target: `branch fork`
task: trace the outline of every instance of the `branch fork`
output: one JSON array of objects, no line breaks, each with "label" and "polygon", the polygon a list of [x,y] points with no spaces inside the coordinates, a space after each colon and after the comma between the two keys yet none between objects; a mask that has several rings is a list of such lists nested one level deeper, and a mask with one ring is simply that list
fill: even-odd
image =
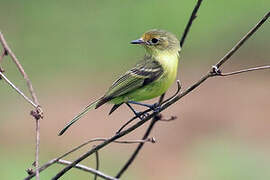
[{"label": "branch fork", "polygon": [[[0,34],[0,42],[3,48],[3,52],[1,56],[0,57],[0,79],[3,79],[18,93],[28,102],[35,108],[35,112],[33,109],[30,113],[36,120],[36,129],[35,127],[36,133],[36,137],[35,142],[36,140],[35,151],[35,163],[36,179],[39,180],[39,170],[38,172],[39,166],[39,153],[40,133],[40,124],[39,120],[44,117],[43,116],[43,112],[41,106],[40,106],[35,92],[32,84],[28,76],[16,56],[12,51],[8,45],[1,31]],[[9,55],[21,74],[25,80],[29,91],[32,97],[32,100],[29,98],[19,89],[6,77],[3,75],[4,70],[1,66],[1,63],[5,55],[6,56]]]},{"label": "branch fork", "polygon": [[37,110],[34,110],[30,111],[30,115],[31,115],[37,120],[45,118],[44,117],[43,111],[40,105],[38,105],[36,109]]}]

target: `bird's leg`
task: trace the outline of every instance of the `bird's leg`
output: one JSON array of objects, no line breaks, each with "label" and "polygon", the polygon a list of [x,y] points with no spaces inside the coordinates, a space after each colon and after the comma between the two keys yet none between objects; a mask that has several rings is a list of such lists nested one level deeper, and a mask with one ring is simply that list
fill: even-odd
[{"label": "bird's leg", "polygon": [[140,121],[141,119],[142,121],[145,116],[146,115],[140,112],[137,112],[129,103],[125,103],[132,111],[135,115],[136,117],[134,118],[133,118],[124,124],[116,133],[117,134],[121,132],[126,126],[132,122],[138,117],[139,119],[140,117]]},{"label": "bird's leg", "polygon": [[135,115],[137,117],[141,119],[139,120],[143,120],[143,119],[145,116],[146,115],[140,112],[137,112],[129,103],[128,101],[126,104],[132,111]]},{"label": "bird's leg", "polygon": [[159,107],[158,103],[150,104],[146,104],[134,101],[128,101],[128,103],[133,104],[144,106],[149,108],[155,112],[156,112],[156,113],[160,111],[160,105]]}]

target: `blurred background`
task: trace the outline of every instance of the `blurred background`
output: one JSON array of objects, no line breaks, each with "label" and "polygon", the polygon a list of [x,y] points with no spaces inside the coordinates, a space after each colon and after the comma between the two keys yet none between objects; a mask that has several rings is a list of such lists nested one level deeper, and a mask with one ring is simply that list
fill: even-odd
[{"label": "blurred background", "polygon": [[[111,106],[104,106],[97,110],[91,112],[68,131],[65,135],[57,137],[59,130],[88,103],[101,96],[109,85],[143,56],[144,51],[141,47],[130,45],[129,42],[140,37],[144,31],[154,28],[167,29],[180,37],[196,2],[195,0],[154,0],[150,1],[136,0],[116,0],[112,1],[96,0],[81,0],[76,2],[71,0],[45,1],[26,0],[28,1],[0,0],[0,28],[13,51],[18,57],[31,79],[45,113],[45,117],[41,122],[40,164],[42,164],[88,139],[99,137],[111,137],[133,114],[124,106],[110,116],[106,116]],[[239,180],[270,179],[270,70],[265,70],[223,78],[210,79],[193,92],[164,112],[164,116],[176,115],[178,119],[171,122],[159,122],[150,136],[156,138],[157,144],[146,144],[138,157],[122,178],[130,180],[144,179],[153,180],[173,179],[194,180]],[[214,64],[269,10],[270,0],[220,1],[208,0],[203,2],[182,52],[178,78],[182,83],[184,89],[200,78]],[[35,124],[29,113],[32,107],[28,104],[3,81],[0,81],[0,160],[1,179],[21,179],[27,176],[25,169],[29,168],[34,160]],[[270,20],[230,59],[221,70],[225,72],[262,65],[270,64]],[[110,175],[115,175],[132,153],[136,145],[118,145],[113,144],[100,151],[101,170]],[[8,78],[14,82],[18,87],[27,92],[25,83],[9,57],[5,57],[2,65]],[[61,179],[89,179],[92,175],[73,169]],[[64,166],[55,165],[41,173],[41,179],[49,179]],[[146,125],[122,139],[140,139],[145,131]],[[72,160],[93,146],[90,145],[65,159]],[[81,163],[95,168],[95,157],[91,157]],[[170,89],[169,95],[175,91],[176,85]]]}]

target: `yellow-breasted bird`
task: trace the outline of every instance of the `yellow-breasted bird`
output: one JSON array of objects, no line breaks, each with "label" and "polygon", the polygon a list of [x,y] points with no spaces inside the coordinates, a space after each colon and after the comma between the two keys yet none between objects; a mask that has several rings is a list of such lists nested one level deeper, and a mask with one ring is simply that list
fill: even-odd
[{"label": "yellow-breasted bird", "polygon": [[74,123],[78,120],[91,109],[95,108],[96,109],[104,104],[108,102],[114,104],[114,105],[109,114],[110,114],[120,106],[125,103],[139,118],[140,116],[131,106],[130,104],[136,104],[146,106],[154,110],[157,106],[140,103],[138,102],[141,101],[148,100],[159,96],[166,92],[175,80],[177,75],[180,48],[179,41],[175,35],[169,32],[162,30],[153,29],[144,33],[140,39],[132,41],[131,44],[138,44],[143,46],[147,52],[143,59],[132,68],[116,80],[102,97],[85,107],[82,112],[73,118],[58,135],[61,135]]}]

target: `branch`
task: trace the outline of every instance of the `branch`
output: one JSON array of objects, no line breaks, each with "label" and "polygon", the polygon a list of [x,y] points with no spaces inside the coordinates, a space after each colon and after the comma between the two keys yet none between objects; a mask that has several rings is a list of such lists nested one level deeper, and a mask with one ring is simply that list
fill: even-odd
[{"label": "branch", "polygon": [[[98,172],[99,168],[99,155],[98,151],[95,152],[96,158],[96,169]],[[95,174],[94,179],[95,180],[97,180],[97,174]]]},{"label": "branch", "polygon": [[[59,178],[77,164],[98,150],[106,146],[117,139],[118,139],[127,134],[128,134],[145,123],[159,113],[154,112],[148,116],[144,119],[138,122],[132,126],[116,135],[101,143],[84,154],[82,155],[69,165],[63,169],[58,173],[51,179],[55,180]],[[216,68],[212,68],[211,70],[195,83],[180,94],[176,96],[169,101],[165,103],[161,103],[160,112],[161,112],[188,94],[200,85],[209,78],[211,77],[218,76],[218,74]],[[263,18],[263,22],[258,24],[253,27],[251,31],[240,40],[237,44],[241,45],[236,49],[240,49],[239,48],[247,38],[244,37],[248,36],[252,36],[258,29],[258,25],[260,27],[266,20],[270,15],[269,11]],[[227,53],[224,57],[228,56],[227,60],[228,59],[237,51],[235,50],[231,53]],[[222,60],[218,62],[215,66],[216,67],[220,66],[226,62]]]},{"label": "branch", "polygon": [[[109,140],[105,138],[94,138],[96,139],[92,139],[85,142],[84,143],[77,146],[71,150],[56,158],[49,161],[43,165],[39,168],[39,172],[41,172],[49,167],[54,164],[61,159],[76,151],[92,142],[103,141],[103,142]],[[137,143],[146,142],[155,143],[156,141],[153,137],[145,140],[129,140],[113,141],[113,143],[128,144],[133,144]],[[23,180],[29,180],[35,176],[36,176],[36,173],[34,172],[30,174],[28,174],[30,175]]]},{"label": "branch", "polygon": [[201,4],[202,0],[198,0],[197,3],[194,8],[190,17],[187,25],[186,26],[183,34],[180,41],[180,46],[182,49],[187,35],[191,27],[193,22],[197,16],[196,13],[197,15],[197,11],[198,11]]},{"label": "branch", "polygon": [[[82,170],[86,172],[88,172],[92,173],[96,175],[95,177],[98,176],[105,179],[110,180],[117,180],[116,178],[109,176],[99,171],[83,165],[78,164],[74,167],[81,170]],[[61,159],[57,161],[58,164],[69,165],[72,163],[69,161],[63,160]]]},{"label": "branch", "polygon": [[35,93],[31,82],[28,76],[24,70],[22,66],[19,61],[15,55],[11,50],[8,45],[2,33],[0,31],[0,41],[4,49],[7,53],[9,55],[10,55],[13,61],[16,65],[18,69],[26,81],[27,83],[28,88],[32,96],[33,100],[36,104],[39,104],[38,101],[37,97]]},{"label": "branch", "polygon": [[[29,91],[32,97],[33,101],[35,105],[36,110],[35,111],[31,111],[30,113],[36,120],[36,137],[35,156],[35,162],[34,162],[36,170],[37,176],[37,180],[39,180],[39,171],[38,173],[39,165],[39,153],[40,133],[40,124],[39,119],[42,118],[43,118],[43,111],[40,106],[36,95],[31,82],[28,76],[24,70],[22,66],[17,58],[8,45],[2,33],[0,31],[0,42],[2,45],[4,49],[4,52],[1,59],[2,59],[4,55],[9,55],[12,57],[11,58],[16,65],[21,74],[26,81]],[[18,89],[16,90],[19,94],[24,95],[21,93],[19,93]],[[1,71],[4,70],[0,68]],[[11,85],[12,83],[10,82],[9,84]],[[24,96],[25,100],[26,99],[25,97],[27,96]],[[16,86],[12,86],[13,88]],[[3,77],[2,73],[1,76]]]},{"label": "branch", "polygon": [[[141,142],[137,147],[134,152],[128,160],[121,170],[117,173],[116,178],[120,178],[121,176],[128,168],[130,166],[137,156],[139,152],[142,148],[144,146],[144,142]],[[149,135],[151,132],[155,124],[159,119],[159,116],[154,116],[151,122],[144,135],[142,139],[146,139]]]},{"label": "branch", "polygon": [[[3,52],[0,57],[0,72],[4,72],[4,70],[1,66],[2,61],[5,55],[6,57],[8,54],[6,50],[4,48]],[[1,78],[1,77],[0,76],[0,78]]]},{"label": "branch", "polygon": [[[121,170],[117,173],[116,178],[120,178],[123,173],[125,172],[135,159],[137,156],[139,152],[142,148],[144,146],[144,142],[141,142],[137,147],[131,156]],[[153,128],[155,124],[160,118],[160,115],[159,117],[157,113],[153,118],[143,137],[142,140],[147,139]],[[165,94],[163,94],[159,99],[159,105],[161,104],[164,98]]]},{"label": "branch", "polygon": [[29,103],[35,108],[38,108],[38,105],[36,104],[29,98],[18,88],[3,74],[0,70],[0,77],[6,82],[19,94]]},{"label": "branch", "polygon": [[260,70],[270,69],[270,65],[265,65],[267,66],[263,66],[251,68],[235,71],[233,72],[223,73],[217,74],[220,76],[229,76],[238,74],[248,72]]},{"label": "branch", "polygon": [[270,15],[270,10],[269,12],[265,14],[263,18],[246,34],[230,51],[216,64],[217,69],[218,68],[223,64],[238,50],[246,41],[247,40],[260,28],[269,17]]}]

